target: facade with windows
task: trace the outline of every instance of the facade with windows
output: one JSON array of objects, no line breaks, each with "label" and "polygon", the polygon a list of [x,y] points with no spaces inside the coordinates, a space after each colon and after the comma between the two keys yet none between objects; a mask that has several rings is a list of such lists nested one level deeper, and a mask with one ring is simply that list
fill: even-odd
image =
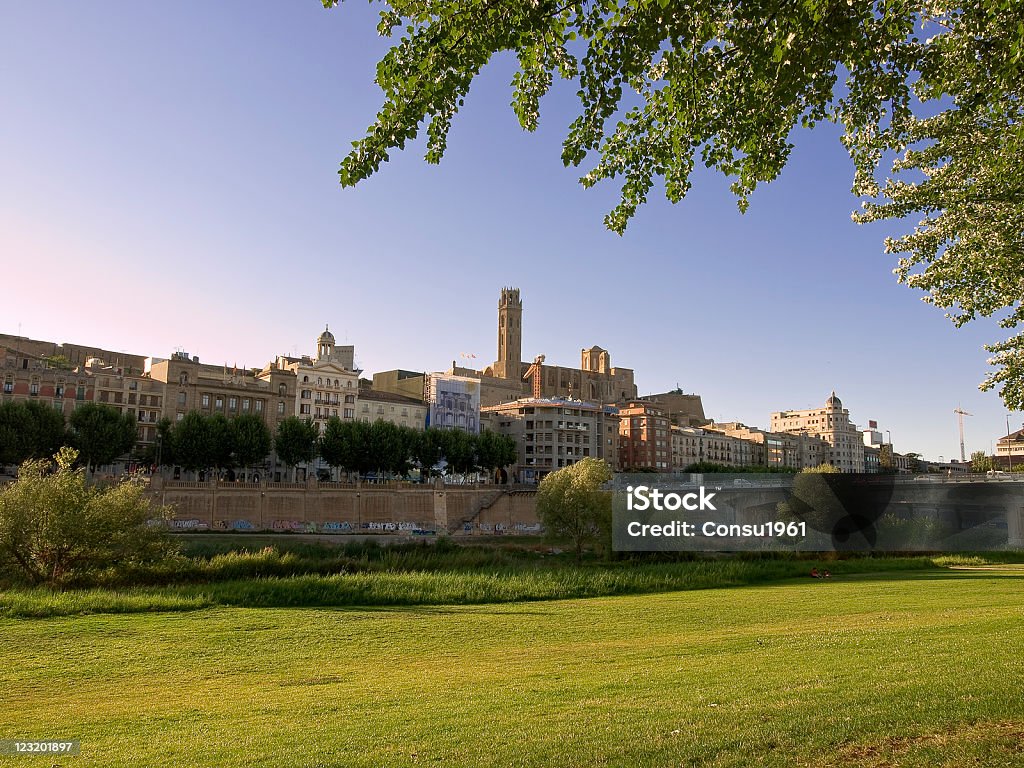
[{"label": "facade with windows", "polygon": [[295,377],[295,395],[293,415],[314,421],[322,434],[330,417],[345,421],[355,421],[357,412],[359,392],[359,370],[354,369],[354,346],[336,347],[334,337],[328,328],[317,339],[317,357],[295,357],[279,356],[277,362],[278,369],[291,371]]},{"label": "facade with windows", "polygon": [[194,410],[204,415],[219,413],[230,419],[245,414],[252,414],[261,418],[274,435],[281,420],[294,415],[295,389],[295,374],[288,370],[282,370],[275,364],[270,364],[261,371],[205,364],[183,352],[175,352],[169,360],[152,361],[148,366],[151,379],[164,385],[162,416],[174,422],[179,421],[189,412]]},{"label": "facade with windows", "polygon": [[0,401],[36,401],[46,403],[68,418],[73,410],[80,404],[93,401],[95,393],[95,378],[80,367],[60,367],[43,357],[9,348],[0,347]]},{"label": "facade with windows", "polygon": [[137,440],[141,446],[151,445],[156,441],[158,423],[163,416],[163,405],[165,384],[139,372],[135,373],[120,367],[107,365],[104,361],[96,358],[90,358],[86,365],[85,369],[93,378],[96,402],[111,406],[123,414],[127,413],[135,419],[138,425]]},{"label": "facade with windows", "polygon": [[633,401],[618,409],[619,419],[619,467],[624,471],[640,471],[672,472],[672,449],[669,419],[662,410],[642,401]]},{"label": "facade with windows", "polygon": [[614,470],[618,463],[619,418],[614,408],[565,398],[528,398],[481,408],[481,423],[483,428],[512,437],[516,442],[519,454],[517,466],[512,469],[514,482],[536,483],[550,472],[577,462],[582,458],[591,456],[606,461]]},{"label": "facade with windows", "polygon": [[672,425],[671,430],[671,466],[673,471],[681,471],[691,464],[706,462],[734,466],[740,471],[745,467],[753,466],[760,463],[764,454],[763,447],[757,443],[716,429],[678,426]]},{"label": "facade with windows", "polygon": [[363,387],[358,394],[358,407],[355,415],[357,420],[365,422],[388,421],[398,426],[421,430],[425,428],[427,417],[427,407],[421,400],[389,392],[383,392]]},{"label": "facade with windows", "polygon": [[1015,467],[1024,465],[1024,428],[1000,437],[996,445],[996,450],[994,458],[996,470],[1011,471]]},{"label": "facade with windows", "polygon": [[[848,411],[833,391],[822,408],[778,412],[771,414],[771,431],[822,438],[828,445],[827,451],[816,464],[830,463],[842,472],[865,472],[864,442],[862,433],[850,419]],[[801,467],[815,465],[802,463],[791,465]]]}]

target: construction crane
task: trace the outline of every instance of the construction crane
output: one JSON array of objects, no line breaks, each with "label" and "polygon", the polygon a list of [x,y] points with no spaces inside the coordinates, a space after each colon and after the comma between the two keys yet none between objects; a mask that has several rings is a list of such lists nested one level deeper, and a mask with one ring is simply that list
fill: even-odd
[{"label": "construction crane", "polygon": [[542,391],[542,365],[546,357],[542,354],[535,357],[534,361],[523,376],[523,380],[532,380],[532,391],[534,399],[540,399]]},{"label": "construction crane", "polygon": [[960,444],[960,449],[961,463],[966,462],[964,436],[964,427],[963,416],[971,416],[974,414],[964,411],[959,405],[958,408],[953,411],[958,416],[958,420]]}]

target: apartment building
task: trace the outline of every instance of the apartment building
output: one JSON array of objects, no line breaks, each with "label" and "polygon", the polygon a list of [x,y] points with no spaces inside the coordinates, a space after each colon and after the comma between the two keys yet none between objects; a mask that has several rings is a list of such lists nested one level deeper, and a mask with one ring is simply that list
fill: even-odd
[{"label": "apartment building", "polygon": [[623,471],[642,470],[661,472],[672,472],[672,450],[669,419],[661,410],[646,402],[640,401],[632,401],[619,409],[619,466]]},{"label": "apartment building", "polygon": [[604,460],[614,469],[618,463],[619,417],[614,408],[567,398],[522,398],[517,401],[482,407],[481,417],[484,428],[513,437],[519,450],[518,465],[513,470],[518,481],[528,483],[538,482],[549,473],[590,456]]},{"label": "apartment building", "polygon": [[389,392],[376,391],[370,388],[361,388],[358,392],[358,407],[356,413],[357,420],[367,422],[388,421],[399,426],[420,430],[425,428],[427,417],[427,407],[422,400]]},{"label": "apartment building", "polygon": [[[848,411],[833,391],[822,408],[776,412],[771,415],[770,431],[817,437],[829,444],[827,452],[818,463],[830,463],[842,472],[865,472],[865,467],[863,435],[850,419]],[[813,460],[808,457],[799,457],[801,463],[790,466],[813,466],[804,462]]]}]

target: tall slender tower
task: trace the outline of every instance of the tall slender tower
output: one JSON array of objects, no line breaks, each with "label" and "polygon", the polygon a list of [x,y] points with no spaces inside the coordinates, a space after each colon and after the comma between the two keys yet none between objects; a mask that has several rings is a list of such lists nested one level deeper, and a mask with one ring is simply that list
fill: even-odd
[{"label": "tall slender tower", "polygon": [[522,304],[519,288],[502,288],[498,309],[498,336],[497,359],[494,366],[494,375],[501,378],[519,380],[521,371],[522,339],[521,331],[522,311]]}]

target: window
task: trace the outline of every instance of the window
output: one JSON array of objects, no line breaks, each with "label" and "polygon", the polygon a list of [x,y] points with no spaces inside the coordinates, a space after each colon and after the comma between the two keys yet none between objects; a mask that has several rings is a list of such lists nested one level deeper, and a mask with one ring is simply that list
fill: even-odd
[{"label": "window", "polygon": [[344,410],[344,414],[345,418],[354,418],[354,409],[352,408],[345,408]]},{"label": "window", "polygon": [[228,402],[229,410],[233,411],[237,410],[237,397],[230,397]]},{"label": "window", "polygon": [[301,391],[301,399],[310,399],[312,398],[312,394],[311,390],[306,389]]},{"label": "window", "polygon": [[224,400],[222,396],[217,396],[215,399],[215,408],[218,410],[223,410]]},{"label": "window", "polygon": [[258,413],[262,413],[264,404],[264,400],[256,400],[254,403],[254,410]]},{"label": "window", "polygon": [[284,397],[286,394],[287,390],[286,385],[282,383],[282,384],[279,385],[279,396]]},{"label": "window", "polygon": [[322,387],[323,385],[323,381],[322,377],[318,377],[317,382],[318,387]]},{"label": "window", "polygon": [[8,380],[4,382],[4,394],[12,394],[14,386],[13,381]]},{"label": "window", "polygon": [[210,395],[204,393],[201,398],[202,408],[209,408],[210,404]]},{"label": "window", "polygon": [[277,410],[278,415],[283,415],[285,412],[285,405],[283,401],[278,403]]},{"label": "window", "polygon": [[300,411],[299,411],[301,415],[309,415],[311,412],[311,406],[308,404],[301,404],[300,407]]},{"label": "window", "polygon": [[242,411],[247,413],[250,409],[250,398],[242,398]]},{"label": "window", "polygon": [[30,396],[38,396],[40,386],[38,382],[31,382],[30,385],[29,392]]},{"label": "window", "polygon": [[354,395],[346,395],[344,399],[345,404],[351,404],[355,402],[355,398]]},{"label": "window", "polygon": [[176,414],[176,421],[180,421],[182,420],[184,415],[181,411]]}]

